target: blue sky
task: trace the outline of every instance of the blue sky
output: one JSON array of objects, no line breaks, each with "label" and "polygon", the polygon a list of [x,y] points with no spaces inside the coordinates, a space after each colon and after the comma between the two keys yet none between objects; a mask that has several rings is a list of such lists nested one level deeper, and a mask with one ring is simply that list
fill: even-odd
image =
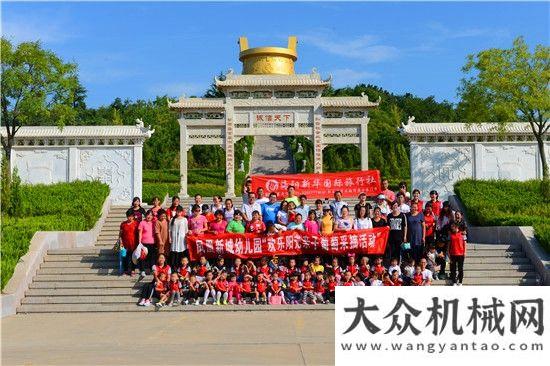
[{"label": "blue sky", "polygon": [[240,35],[247,35],[250,46],[285,46],[287,35],[298,35],[298,50],[297,73],[308,73],[315,66],[324,78],[331,73],[335,88],[360,82],[376,84],[395,93],[411,92],[423,97],[434,95],[436,99],[456,101],[456,92],[466,55],[491,47],[509,47],[516,36],[523,35],[530,45],[549,44],[549,3],[283,3],[8,3],[2,2],[2,33],[15,42],[41,39],[45,47],[53,50],[65,59],[78,63],[80,77],[88,92],[87,104],[94,107],[111,103],[115,97],[134,99],[147,99],[159,95],[202,95],[217,74],[230,68],[240,73],[237,40]]}]

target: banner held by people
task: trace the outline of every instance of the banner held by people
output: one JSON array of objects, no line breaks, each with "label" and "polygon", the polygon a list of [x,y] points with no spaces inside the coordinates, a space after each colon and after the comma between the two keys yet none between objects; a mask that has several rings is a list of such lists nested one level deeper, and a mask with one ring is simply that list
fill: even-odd
[{"label": "banner held by people", "polygon": [[265,192],[276,192],[278,197],[285,197],[288,187],[292,186],[301,194],[313,197],[331,197],[336,190],[340,190],[344,192],[346,197],[356,196],[361,193],[365,193],[369,196],[374,196],[380,193],[381,187],[380,172],[377,170],[367,170],[363,171],[355,171],[331,173],[313,174],[264,175],[251,175],[252,189],[255,193],[258,188],[262,188]]},{"label": "banner held by people", "polygon": [[389,227],[376,228],[335,233],[330,235],[316,235],[301,231],[288,231],[272,236],[260,234],[217,234],[189,235],[187,241],[191,260],[196,260],[203,255],[208,258],[220,257],[233,258],[257,258],[265,256],[291,256],[304,254],[319,255],[343,255],[351,253],[370,255],[380,255],[384,254],[389,231]]}]

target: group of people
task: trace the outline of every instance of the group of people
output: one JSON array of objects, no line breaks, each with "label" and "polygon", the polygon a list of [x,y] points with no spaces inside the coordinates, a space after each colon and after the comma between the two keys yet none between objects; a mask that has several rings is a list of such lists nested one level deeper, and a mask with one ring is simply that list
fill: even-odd
[{"label": "group of people", "polygon": [[[446,279],[446,264],[450,261],[450,282],[454,285],[462,285],[467,229],[461,212],[452,210],[448,202],[440,202],[437,191],[430,191],[430,200],[423,202],[420,197],[422,192],[416,189],[409,193],[405,182],[400,182],[398,192],[390,191],[388,180],[382,179],[382,191],[370,203],[366,194],[360,194],[356,203],[352,206],[345,202],[341,191],[335,191],[333,201],[316,199],[313,207],[308,206],[308,198],[304,195],[296,196],[294,187],[288,186],[287,197],[281,199],[273,192],[266,196],[261,188],[253,192],[248,181],[243,188],[243,204],[238,210],[232,200],[214,196],[211,204],[204,203],[201,195],[195,195],[193,204],[188,207],[181,206],[179,196],[172,197],[171,205],[164,209],[156,196],[149,211],[144,209],[139,198],[134,198],[131,208],[126,212],[127,220],[121,223],[119,241],[128,254],[123,258],[124,275],[153,273],[154,280],[143,288],[139,305],[149,306],[156,297],[158,306],[183,304],[272,303],[323,303],[334,301],[335,286],[397,286],[406,285],[419,286],[430,285],[432,281]],[[285,230],[301,230],[309,233],[325,235],[333,233],[374,228],[389,226],[389,235],[384,256],[363,256],[357,258],[352,252],[342,257],[310,256],[250,259],[244,263],[238,258],[227,264],[222,256],[213,261],[202,256],[198,262],[190,262],[187,235],[230,233],[251,233],[273,235]],[[139,249],[138,256],[130,255]]]}]

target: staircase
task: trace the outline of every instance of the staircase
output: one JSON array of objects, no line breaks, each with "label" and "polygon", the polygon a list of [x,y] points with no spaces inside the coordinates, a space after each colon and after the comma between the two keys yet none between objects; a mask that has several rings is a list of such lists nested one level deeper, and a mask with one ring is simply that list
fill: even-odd
[{"label": "staircase", "polygon": [[254,150],[252,155],[251,174],[285,174],[294,172],[292,161],[292,157],[290,153],[290,148],[286,145],[286,141],[285,137],[275,136],[256,136],[255,141]]},{"label": "staircase", "polygon": [[[90,248],[59,249],[49,250],[19,308],[18,313],[49,313],[66,312],[155,311],[154,307],[136,307],[141,286],[151,281],[151,275],[136,283],[138,277],[118,276],[118,259],[112,249],[117,237],[120,222],[124,220],[126,207],[112,207],[95,246]],[[465,272],[464,285],[539,285],[539,279],[534,267],[519,247],[505,244],[468,244],[466,261],[464,266]],[[195,310],[221,310],[225,307],[179,307],[162,308],[162,311]],[[266,308],[258,306],[241,306],[235,308],[250,310],[261,310]],[[444,285],[446,281],[434,281],[434,285]],[[193,199],[185,199],[182,204],[189,205]]]}]

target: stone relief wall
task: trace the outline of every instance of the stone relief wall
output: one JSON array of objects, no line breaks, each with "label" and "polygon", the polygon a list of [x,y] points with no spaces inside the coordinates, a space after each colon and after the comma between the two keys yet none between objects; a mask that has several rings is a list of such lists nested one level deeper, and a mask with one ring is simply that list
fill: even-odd
[{"label": "stone relief wall", "polygon": [[[430,190],[434,189],[438,191],[442,199],[447,199],[448,195],[454,194],[453,186],[456,181],[465,178],[488,179],[500,179],[525,180],[541,178],[542,170],[537,145],[533,143],[517,143],[511,142],[466,144],[454,143],[424,143],[410,142],[411,189],[417,188],[421,190],[423,198],[427,198]],[[546,144],[546,152],[550,154],[550,144]]]},{"label": "stone relief wall", "polygon": [[538,158],[536,152],[536,147],[533,145],[487,145],[483,145],[481,156],[483,170],[480,172],[484,179],[505,179],[522,180],[535,179],[537,176],[537,170]]},{"label": "stone relief wall", "polygon": [[427,197],[430,190],[434,189],[438,191],[441,198],[446,200],[448,196],[453,193],[453,184],[460,179],[473,177],[474,166],[473,145],[442,146],[426,145],[420,145],[411,143],[410,156],[412,189],[416,188],[421,191],[423,197]]},{"label": "stone relief wall", "polygon": [[[141,194],[134,191],[134,148],[130,146],[102,147],[73,147],[76,151],[76,155],[71,155],[68,147],[57,147],[42,146],[35,148],[15,148],[13,155],[13,166],[17,168],[23,183],[31,184],[48,184],[60,182],[67,182],[73,180],[99,180],[111,186],[111,196],[115,204],[128,204],[134,195]],[[71,157],[77,161],[70,161]]]},{"label": "stone relief wall", "polygon": [[78,180],[99,180],[107,184],[111,187],[111,196],[114,201],[119,202],[130,202],[134,194],[133,189],[133,149],[129,147],[127,148],[83,148],[78,150]]},{"label": "stone relief wall", "polygon": [[13,155],[14,160],[13,165],[17,170],[22,182],[26,184],[48,184],[68,181],[68,148],[45,148],[40,147],[35,149],[17,149]]}]

